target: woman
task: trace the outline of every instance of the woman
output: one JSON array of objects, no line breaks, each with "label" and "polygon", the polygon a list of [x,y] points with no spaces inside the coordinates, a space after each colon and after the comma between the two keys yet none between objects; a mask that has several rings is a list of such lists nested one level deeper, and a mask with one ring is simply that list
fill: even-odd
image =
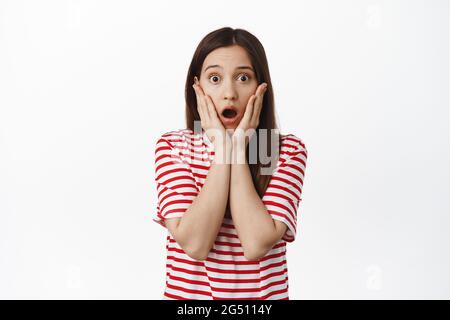
[{"label": "woman", "polygon": [[[297,210],[300,202],[307,156],[305,144],[293,134],[279,135],[275,118],[273,94],[267,60],[263,47],[256,37],[244,30],[225,27],[210,33],[200,42],[190,65],[186,83],[186,128],[165,133],[157,141],[155,151],[155,174],[158,196],[157,214],[153,219],[168,229],[167,242],[167,269],[164,299],[288,299],[288,277],[286,259],[286,243],[295,240],[297,220]],[[271,161],[265,161],[261,155],[267,155]],[[270,162],[273,166],[269,168],[265,164]]]}]

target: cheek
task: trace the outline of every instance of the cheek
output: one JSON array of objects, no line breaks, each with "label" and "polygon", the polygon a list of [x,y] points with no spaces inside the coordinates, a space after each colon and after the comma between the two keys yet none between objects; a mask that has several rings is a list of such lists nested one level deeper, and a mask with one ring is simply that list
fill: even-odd
[{"label": "cheek", "polygon": [[247,90],[245,92],[246,101],[248,101],[252,95],[256,93],[257,87],[258,86],[252,86]]},{"label": "cheek", "polygon": [[245,100],[243,101],[245,104],[246,106],[251,97],[254,93],[252,90],[252,92],[248,92],[245,96]]}]

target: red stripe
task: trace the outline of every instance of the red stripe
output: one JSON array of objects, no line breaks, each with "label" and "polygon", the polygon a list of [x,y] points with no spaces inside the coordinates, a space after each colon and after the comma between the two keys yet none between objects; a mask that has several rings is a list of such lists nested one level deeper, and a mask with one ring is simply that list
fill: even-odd
[{"label": "red stripe", "polygon": [[239,239],[237,235],[223,232],[220,232],[219,231],[218,236],[228,237],[230,238]]},{"label": "red stripe", "polygon": [[208,174],[200,174],[194,171],[193,170],[193,175],[195,178],[202,179],[206,179],[207,175]]},{"label": "red stripe", "polygon": [[297,148],[299,147],[295,144],[290,144],[284,141],[283,140],[282,147],[287,148],[299,149]]},{"label": "red stripe", "polygon": [[184,208],[179,208],[175,209],[167,210],[167,211],[163,213],[165,218],[168,218],[168,215],[174,213],[183,213],[188,209]]},{"label": "red stripe", "polygon": [[232,229],[236,229],[234,227],[234,225],[223,223],[222,222],[222,226],[226,228]]},{"label": "red stripe", "polygon": [[210,286],[210,284],[208,282],[195,280],[188,279],[180,277],[175,276],[168,273],[168,275],[170,279],[186,283],[193,285],[199,285],[206,286]]},{"label": "red stripe", "polygon": [[165,292],[164,295],[169,298],[179,300],[191,300],[191,298],[185,298],[181,296],[177,295],[175,295]]},{"label": "red stripe", "polygon": [[259,300],[262,298],[256,297],[249,297],[241,298],[237,297],[239,298],[227,297],[214,297],[214,300]]},{"label": "red stripe", "polygon": [[[290,208],[287,207],[280,203],[277,203],[273,201],[263,201],[263,202],[267,207],[267,205],[272,206],[274,206],[282,209],[287,211],[291,218],[294,219],[295,215]],[[267,211],[273,211],[272,208],[267,208]],[[290,200],[292,204],[292,205],[295,209],[295,205],[292,202],[292,200]]]},{"label": "red stripe", "polygon": [[178,267],[171,264],[167,264],[166,267],[169,268],[169,267],[174,271],[180,272],[192,275],[204,276],[206,277],[208,276],[206,272],[199,271],[195,271],[184,268]]},{"label": "red stripe", "polygon": [[[160,204],[164,202],[165,202],[165,200],[171,197],[177,196],[179,197],[180,195],[187,196],[195,197],[198,193],[196,192],[189,192],[179,193],[174,191],[167,194],[163,196],[161,195],[165,192],[170,190],[165,187],[164,188],[160,193],[159,191],[158,196],[159,202]],[[188,199],[190,201],[194,201],[189,199]]]},{"label": "red stripe", "polygon": [[295,138],[291,135],[287,135],[281,140],[284,141],[291,141],[297,144],[301,142],[301,140],[297,138]]},{"label": "red stripe", "polygon": [[286,293],[288,292],[288,288],[283,289],[274,291],[273,291],[269,293],[262,297],[261,298],[262,300],[266,300],[270,297],[277,294]]},{"label": "red stripe", "polygon": [[[299,194],[301,193],[301,189],[298,185],[291,181],[287,179],[277,176],[274,175],[271,179],[271,182],[274,181],[280,181],[287,185],[291,186],[297,190]],[[285,190],[291,190],[285,187],[281,186],[279,187],[287,189]],[[269,183],[269,187],[271,184],[271,183]]]},{"label": "red stripe", "polygon": [[280,168],[287,168],[285,167],[291,168],[299,172],[303,175],[304,175],[304,172],[302,168],[296,163],[294,163],[286,161],[281,166],[280,164]]},{"label": "red stripe", "polygon": [[205,266],[206,270],[210,272],[220,273],[227,274],[256,274],[260,273],[260,269],[240,270],[227,270],[209,267],[207,266]]},{"label": "red stripe", "polygon": [[290,189],[280,185],[272,184],[274,183],[269,183],[267,190],[275,189],[279,189],[289,193],[298,201],[300,201],[300,196],[296,193]]},{"label": "red stripe", "polygon": [[239,252],[227,251],[223,250],[211,249],[210,252],[223,255],[240,256],[244,256],[244,252]]},{"label": "red stripe", "polygon": [[260,269],[260,271],[263,271],[282,266],[286,264],[286,260],[284,260],[282,261],[270,264],[266,266],[262,266]]},{"label": "red stripe", "polygon": [[[275,197],[280,198],[287,201],[294,209],[295,207],[295,205],[294,200],[280,193],[274,192],[267,192],[266,190],[266,194],[265,192],[263,199],[267,197]],[[271,200],[263,200],[263,203],[267,201],[269,202]]]},{"label": "red stripe", "polygon": [[175,257],[171,255],[168,255],[167,258],[169,260],[174,260],[172,261],[183,263],[194,266],[200,266],[204,267],[204,263],[200,261],[192,261],[187,259],[179,258]]},{"label": "red stripe", "polygon": [[196,290],[185,288],[178,286],[176,286],[168,283],[166,284],[167,288],[173,289],[179,291],[185,292],[187,293],[205,295],[210,297],[212,296],[211,293],[204,291],[200,290]]},{"label": "red stripe", "polygon": [[259,261],[242,261],[226,260],[208,257],[207,256],[207,261],[219,264],[230,265],[259,265]]},{"label": "red stripe", "polygon": [[215,244],[221,246],[239,247],[242,247],[240,243],[236,243],[221,241],[215,241]]},{"label": "red stripe", "polygon": [[167,158],[171,159],[171,155],[164,153],[160,155],[158,154],[163,150],[170,150],[170,148],[169,147],[165,147],[163,148],[159,148],[157,152],[156,150],[155,157],[155,165],[163,159]]},{"label": "red stripe", "polygon": [[[278,173],[287,175],[298,181],[301,185],[303,185],[303,181],[301,177],[296,174],[293,173],[289,171],[281,169],[279,169]],[[303,174],[302,170],[301,173]]]},{"label": "red stripe", "polygon": [[302,152],[294,151],[283,150],[285,151],[281,151],[280,154],[288,155],[289,157],[290,158],[295,156],[299,154],[300,153]]},{"label": "red stripe", "polygon": [[[306,162],[301,158],[295,156],[291,158],[292,161],[296,161],[301,163],[304,167],[306,166]],[[302,154],[305,158],[305,160],[307,156],[306,155],[304,152],[300,152],[299,154]]]},{"label": "red stripe", "polygon": [[[161,174],[157,179],[158,180],[160,184],[162,184],[166,185],[174,181],[184,179],[189,180],[193,182],[192,185],[195,186],[195,179],[194,179],[190,170],[181,169],[177,168],[177,169],[168,170]],[[175,176],[164,181],[162,181],[162,178],[173,173],[179,173]],[[186,175],[183,175],[179,174],[184,171],[190,173]]]},{"label": "red stripe", "polygon": [[[174,201],[170,201],[163,206],[160,210],[163,217],[166,217],[168,214],[176,212],[180,212],[184,213],[192,202],[192,200],[172,200]],[[175,204],[186,204],[181,207],[182,208],[166,209],[169,207]]]},{"label": "red stripe", "polygon": [[208,164],[208,166],[204,166],[192,163],[189,165],[193,168],[203,170],[208,171],[210,167]]}]

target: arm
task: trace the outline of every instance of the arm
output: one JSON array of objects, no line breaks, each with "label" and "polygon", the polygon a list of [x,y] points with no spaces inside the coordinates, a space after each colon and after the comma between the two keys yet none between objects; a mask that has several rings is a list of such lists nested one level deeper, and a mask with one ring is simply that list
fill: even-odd
[{"label": "arm", "polygon": [[230,208],[234,224],[243,247],[245,257],[249,260],[257,260],[265,256],[270,249],[282,238],[288,227],[282,222],[274,220],[268,212],[264,204],[260,198],[254,186],[252,179],[250,170],[245,158],[245,147],[238,143],[234,143],[232,153],[233,161],[231,167],[230,196]]},{"label": "arm", "polygon": [[215,155],[208,173],[205,183],[197,196],[185,212],[181,218],[167,219],[166,225],[176,241],[190,257],[196,260],[205,260],[214,243],[222,223],[228,198],[230,175],[230,161],[231,151],[227,151],[221,144],[215,145]]}]

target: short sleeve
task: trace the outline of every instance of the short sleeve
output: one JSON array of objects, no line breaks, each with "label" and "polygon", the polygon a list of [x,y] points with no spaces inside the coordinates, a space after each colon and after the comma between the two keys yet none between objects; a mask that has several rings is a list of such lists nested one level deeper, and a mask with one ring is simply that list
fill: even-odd
[{"label": "short sleeve", "polygon": [[306,166],[307,152],[305,145],[302,141],[297,138],[288,141],[280,153],[280,163],[273,173],[270,181],[262,200],[272,218],[285,223],[288,228],[282,239],[287,242],[292,242],[295,240],[297,227],[297,213],[301,200],[303,184]]},{"label": "short sleeve", "polygon": [[189,164],[184,158],[176,146],[169,142],[169,140],[162,137],[156,142],[155,153],[155,178],[157,194],[157,204],[156,213],[153,218],[154,221],[165,227],[165,218],[178,218],[182,216],[198,194],[198,190],[196,184],[192,171]]}]

